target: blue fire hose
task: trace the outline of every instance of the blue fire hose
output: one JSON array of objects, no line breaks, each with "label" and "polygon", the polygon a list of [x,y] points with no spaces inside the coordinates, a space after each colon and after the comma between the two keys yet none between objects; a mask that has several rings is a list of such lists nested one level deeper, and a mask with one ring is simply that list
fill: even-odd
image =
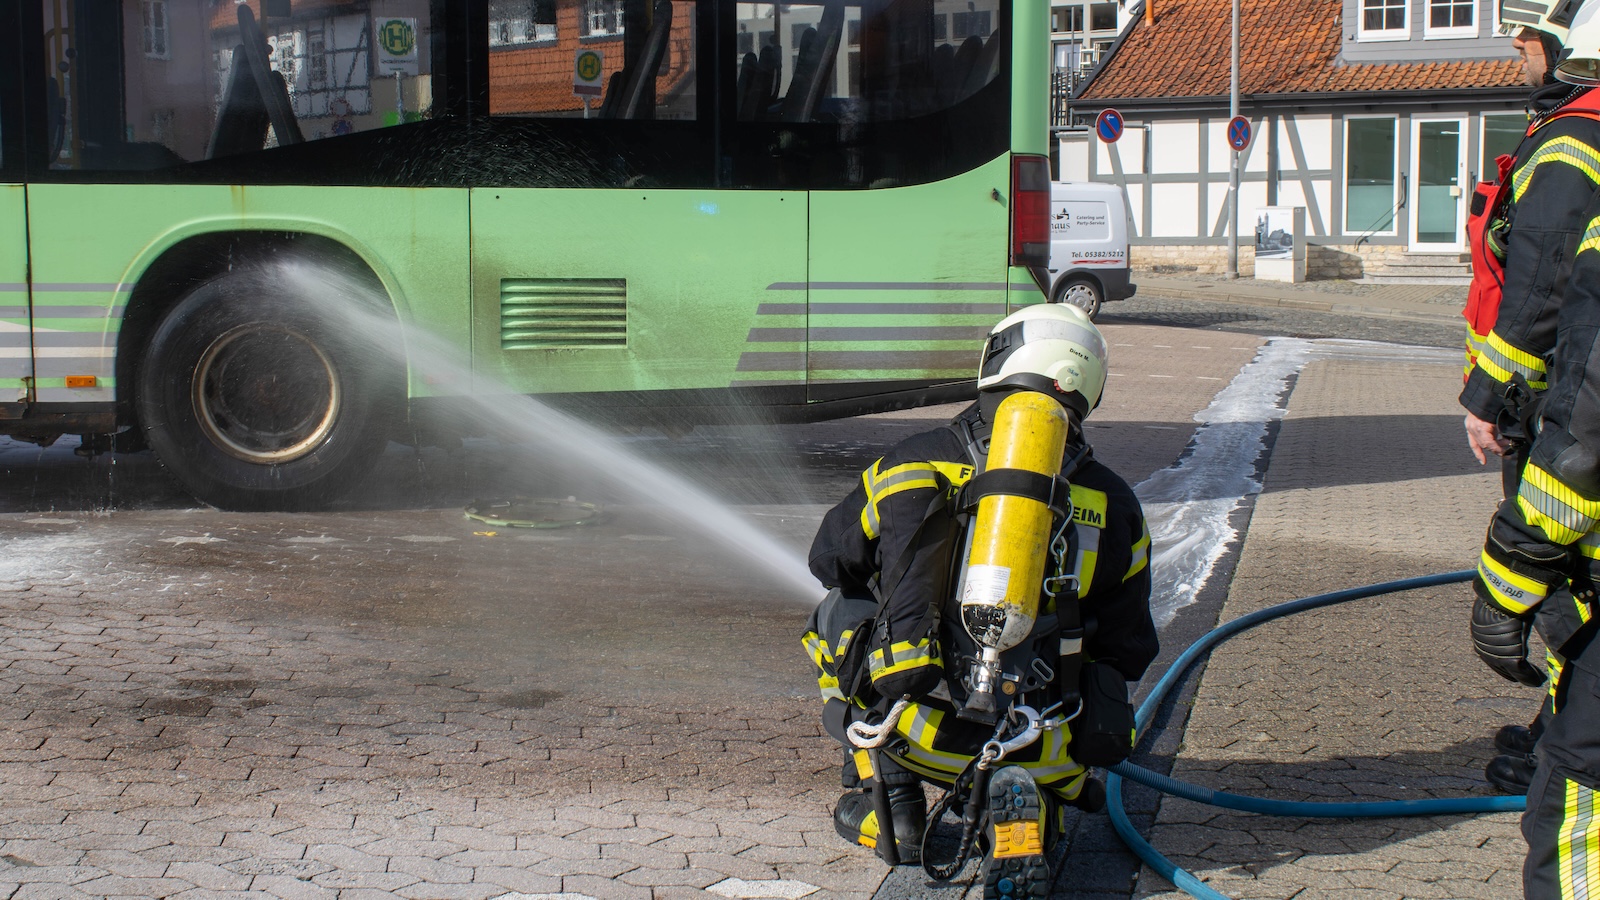
[{"label": "blue fire hose", "polygon": [[[1319,818],[1344,818],[1437,815],[1522,811],[1527,798],[1510,796],[1394,801],[1344,802],[1310,802],[1273,800],[1227,793],[1176,780],[1125,761],[1113,768],[1107,780],[1107,809],[1118,837],[1149,867],[1196,900],[1230,900],[1166,858],[1134,830],[1122,803],[1122,784],[1124,777],[1170,795],[1226,809],[1279,816]],[[1265,622],[1304,611],[1395,592],[1469,581],[1474,573],[1468,570],[1400,580],[1323,594],[1282,603],[1235,619],[1205,634],[1178,657],[1142,703],[1136,715],[1136,729],[1141,741],[1146,735],[1146,728],[1166,697],[1195,662],[1225,640]]]}]

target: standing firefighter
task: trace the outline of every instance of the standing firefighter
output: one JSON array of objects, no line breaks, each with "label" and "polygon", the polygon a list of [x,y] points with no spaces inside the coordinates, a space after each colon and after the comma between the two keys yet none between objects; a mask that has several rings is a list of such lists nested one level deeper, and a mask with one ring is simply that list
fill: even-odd
[{"label": "standing firefighter", "polygon": [[[1490,453],[1501,457],[1505,498],[1515,498],[1547,383],[1546,362],[1556,343],[1556,318],[1561,299],[1561,273],[1570,263],[1583,223],[1582,210],[1600,186],[1600,92],[1554,80],[1551,73],[1581,0],[1520,0],[1501,4],[1501,32],[1517,31],[1513,42],[1522,54],[1527,81],[1537,87],[1529,101],[1530,125],[1514,157],[1499,158],[1499,184],[1479,186],[1469,226],[1475,280],[1468,301],[1468,364],[1462,397],[1470,448],[1482,463]],[[1545,682],[1545,675],[1526,661],[1527,640],[1535,615],[1500,615],[1487,597],[1473,616],[1473,636],[1478,653],[1501,675],[1534,687]],[[1533,750],[1548,718],[1549,696],[1531,726],[1507,725],[1495,738],[1502,755],[1489,762],[1485,777],[1501,791],[1526,793],[1534,768]],[[1581,623],[1574,601],[1563,586],[1535,617],[1548,646],[1557,648]],[[1547,657],[1552,673],[1559,672],[1560,661],[1553,653]]]},{"label": "standing firefighter", "polygon": [[[1049,887],[1048,853],[1060,827],[1062,803],[1097,809],[1105,794],[1086,766],[1115,764],[1131,750],[1133,718],[1125,681],[1139,678],[1159,649],[1150,613],[1149,536],[1138,502],[1126,483],[1092,457],[1080,424],[1098,402],[1105,382],[1106,342],[1086,316],[1071,306],[1038,304],[1002,320],[987,337],[979,373],[979,399],[949,424],[902,441],[863,474],[861,484],[826,516],[811,549],[810,569],[832,591],[814,613],[804,641],[819,671],[826,730],[846,746],[845,792],[835,811],[836,829],[848,840],[875,848],[889,864],[921,862],[934,878],[954,877],[976,839],[984,846],[986,897],[1046,897]],[[953,861],[938,866],[921,851],[927,820],[923,781],[949,788],[934,815],[955,807],[964,818],[961,847]]]},{"label": "standing firefighter", "polygon": [[[1487,593],[1498,611],[1520,620],[1568,588],[1578,608],[1580,624],[1557,645],[1564,664],[1553,676],[1552,712],[1542,738],[1522,829],[1530,849],[1524,870],[1524,894],[1531,900],[1586,900],[1600,896],[1600,643],[1593,640],[1600,623],[1595,613],[1595,583],[1600,574],[1600,196],[1583,212],[1583,225],[1557,317],[1547,389],[1515,501],[1502,504],[1492,525],[1480,567],[1480,593]],[[1600,83],[1600,15],[1590,7],[1579,12],[1558,68],[1558,76],[1590,85]]]}]

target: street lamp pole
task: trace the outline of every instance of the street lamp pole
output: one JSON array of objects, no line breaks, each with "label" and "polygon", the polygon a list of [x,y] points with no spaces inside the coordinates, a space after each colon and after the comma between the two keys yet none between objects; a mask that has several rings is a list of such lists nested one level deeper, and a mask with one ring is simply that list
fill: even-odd
[{"label": "street lamp pole", "polygon": [[[1226,279],[1233,280],[1238,279],[1238,196],[1240,176],[1240,151],[1232,150],[1228,199],[1227,247]],[[1240,0],[1232,0],[1231,62],[1230,71],[1230,120],[1239,116],[1240,4]]]}]

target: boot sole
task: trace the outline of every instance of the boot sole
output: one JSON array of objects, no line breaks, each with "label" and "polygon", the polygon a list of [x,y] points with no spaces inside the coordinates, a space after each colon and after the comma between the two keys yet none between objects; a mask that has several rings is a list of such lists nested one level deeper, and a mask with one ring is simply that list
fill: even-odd
[{"label": "boot sole", "polygon": [[989,813],[995,837],[984,876],[985,900],[1016,900],[1048,897],[1052,879],[1045,853],[1045,840],[1040,826],[1041,804],[1039,789],[1030,777],[1017,773],[1016,769],[1007,767],[994,774],[989,787]]}]

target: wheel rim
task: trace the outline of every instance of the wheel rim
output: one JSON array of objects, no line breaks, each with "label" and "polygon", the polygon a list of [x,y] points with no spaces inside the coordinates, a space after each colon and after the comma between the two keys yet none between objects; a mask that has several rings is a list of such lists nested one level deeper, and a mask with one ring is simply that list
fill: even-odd
[{"label": "wheel rim", "polygon": [[1062,293],[1062,302],[1069,304],[1087,312],[1093,310],[1096,304],[1096,298],[1093,288],[1081,283],[1068,286]]},{"label": "wheel rim", "polygon": [[333,429],[342,405],[338,372],[327,355],[309,337],[285,327],[267,324],[251,324],[233,329],[212,342],[200,360],[191,387],[193,404],[201,429],[220,448],[239,459],[258,464],[278,464],[302,458],[321,444]]}]

